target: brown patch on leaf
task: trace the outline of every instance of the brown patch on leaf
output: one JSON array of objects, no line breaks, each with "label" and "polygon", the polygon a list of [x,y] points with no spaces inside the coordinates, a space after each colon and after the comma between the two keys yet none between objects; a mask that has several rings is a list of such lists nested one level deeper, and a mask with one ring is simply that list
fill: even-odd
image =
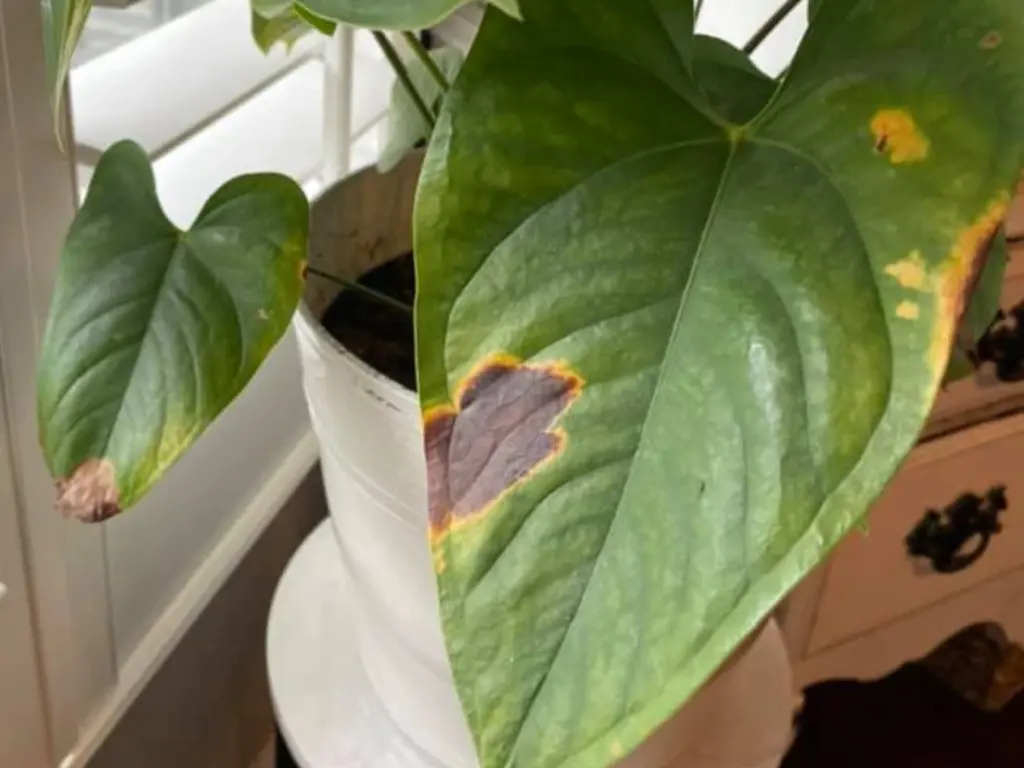
[{"label": "brown patch on leaf", "polygon": [[299,274],[300,278],[304,283],[307,279],[308,275],[308,260],[302,260],[299,264]]},{"label": "brown patch on leaf", "polygon": [[580,393],[583,383],[580,377],[560,364],[528,365],[507,355],[490,357],[468,375],[456,391],[456,405],[431,409],[424,416],[424,434],[428,473],[429,511],[431,536],[435,541],[455,526],[485,513],[510,491],[524,482],[564,450],[566,435],[554,425]]},{"label": "brown patch on leaf", "polygon": [[997,48],[1003,43],[1003,37],[1000,32],[996,30],[992,30],[985,35],[979,43],[980,47],[986,50],[992,50]]},{"label": "brown patch on leaf", "polygon": [[87,459],[74,471],[70,477],[57,482],[58,497],[56,507],[66,517],[89,523],[102,522],[120,513],[120,496],[116,483],[116,472],[114,466],[108,459]]}]

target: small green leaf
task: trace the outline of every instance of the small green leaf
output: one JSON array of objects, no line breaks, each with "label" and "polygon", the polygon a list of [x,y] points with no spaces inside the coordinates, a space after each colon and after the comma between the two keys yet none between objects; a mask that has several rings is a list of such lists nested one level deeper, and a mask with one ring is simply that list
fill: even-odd
[{"label": "small green leaf", "polygon": [[330,37],[334,32],[336,24],[317,16],[298,3],[275,0],[253,0],[251,11],[251,31],[254,41],[263,53],[268,53],[276,43],[283,43],[288,51],[303,36],[313,30]]},{"label": "small green leaf", "polygon": [[[431,129],[400,82],[396,81],[392,88],[388,120],[389,128],[388,140],[378,163],[378,169],[383,173],[392,170],[412,148],[424,140],[429,139]],[[435,108],[441,103],[443,95],[440,86],[417,57],[405,62],[413,86],[431,108]],[[431,51],[430,56],[437,64],[449,83],[453,82],[464,60],[463,54],[457,49],[447,47]]]},{"label": "small green leaf", "polygon": [[65,83],[69,74],[74,53],[82,34],[92,6],[91,0],[42,0],[42,13],[44,52],[48,82],[48,92],[54,116],[55,133],[60,137],[61,133],[59,122]]},{"label": "small green leaf", "polygon": [[294,9],[296,14],[307,22],[312,27],[325,36],[331,36],[335,33],[337,26],[336,22],[324,18],[314,13],[301,3],[294,3]]},{"label": "small green leaf", "polygon": [[285,331],[302,292],[309,207],[300,188],[289,178],[273,174],[243,176],[228,182],[209,199],[190,230],[181,232],[166,218],[157,199],[152,169],[142,149],[128,141],[108,148],[98,164],[87,197],[70,230],[63,249],[38,372],[38,413],[43,453],[60,491],[58,506],[68,514],[87,521],[103,520],[135,504],[241,391]]},{"label": "small green leaf", "polygon": [[[340,23],[377,30],[410,30],[425,29],[438,23],[463,6],[475,0],[304,0],[304,5],[319,16]],[[490,0],[491,4],[515,18],[519,18],[519,0]]]},{"label": "small green leaf", "polygon": [[293,0],[250,0],[250,8],[252,12],[268,19],[278,16],[290,10],[294,4]]},{"label": "small green leaf", "polygon": [[264,54],[269,53],[275,44],[282,43],[289,52],[295,42],[309,32],[309,26],[304,20],[299,18],[290,8],[284,14],[270,18],[266,18],[255,12],[251,12],[251,33],[256,44]]},{"label": "small green leaf", "polygon": [[1003,218],[1018,171],[1024,122],[1024,21],[1017,0],[852,0],[825,2],[777,94],[725,50],[713,58],[676,23],[691,0],[522,0],[523,23],[490,12],[437,121],[415,204],[418,376],[425,428],[432,545],[448,649],[482,768],[604,768],[618,763],[693,695],[772,608],[856,526],[915,444],[939,389],[979,255]]}]

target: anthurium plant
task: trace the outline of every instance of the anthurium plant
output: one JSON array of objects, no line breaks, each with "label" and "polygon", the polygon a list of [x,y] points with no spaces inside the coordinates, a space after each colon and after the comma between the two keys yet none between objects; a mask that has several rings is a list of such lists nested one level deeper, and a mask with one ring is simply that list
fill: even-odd
[{"label": "anthurium plant", "polygon": [[[496,0],[461,71],[444,95],[422,174],[415,215],[417,360],[430,493],[429,532],[451,662],[483,768],[602,768],[616,763],[686,702],[773,607],[857,525],[913,447],[946,376],[953,350],[993,317],[1004,258],[998,233],[1020,170],[1024,112],[1024,13],[1016,0],[820,0],[813,4],[810,28],[788,71],[771,80],[735,47],[695,33],[692,0]],[[133,505],[238,394],[285,329],[302,293],[308,204],[294,183],[271,174],[238,178],[213,195],[189,231],[178,231],[160,210],[148,161],[134,144],[118,144],[105,154],[65,245],[39,372],[41,442],[67,513],[88,520],[103,520]],[[436,21],[462,3],[451,0],[305,0],[267,14],[408,31]],[[56,94],[83,17],[81,0],[53,2]],[[405,107],[431,122],[441,91],[425,96],[414,88]]]}]

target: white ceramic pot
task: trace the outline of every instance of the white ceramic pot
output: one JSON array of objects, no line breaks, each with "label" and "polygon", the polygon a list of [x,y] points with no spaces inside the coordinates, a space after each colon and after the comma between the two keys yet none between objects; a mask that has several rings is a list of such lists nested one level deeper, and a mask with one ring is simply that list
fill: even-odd
[{"label": "white ceramic pot", "polygon": [[[353,631],[363,669],[396,740],[407,745],[405,765],[471,768],[476,764],[471,740],[460,708],[444,646],[437,606],[437,594],[426,539],[427,487],[419,407],[414,393],[379,373],[340,346],[317,320],[339,293],[338,285],[311,275],[305,301],[296,319],[306,397],[321,450],[321,465],[331,516],[354,604]],[[415,155],[386,176],[369,169],[347,179],[326,192],[314,205],[310,264],[317,269],[354,280],[369,269],[411,250],[409,223],[420,158]]]},{"label": "white ceramic pot", "polygon": [[[353,611],[351,622],[360,661],[373,696],[386,718],[373,718],[374,741],[391,740],[398,746],[388,750],[388,768],[476,768],[471,739],[456,694],[442,636],[433,571],[427,543],[427,490],[420,415],[415,394],[370,368],[330,337],[317,320],[338,294],[339,285],[311,275],[304,305],[296,320],[307,400],[321,449],[322,470],[337,543],[350,588]],[[684,709],[685,722],[671,723],[626,763],[632,768],[671,766],[711,732],[729,735],[717,747],[733,753],[717,761],[714,743],[692,752],[684,764],[712,768],[769,768],[775,765],[788,735],[791,697],[785,652],[777,629],[771,624],[749,651],[699,699],[710,706]],[[371,168],[345,180],[326,192],[313,208],[310,265],[351,280],[411,248],[411,208],[421,158],[416,155],[383,177]],[[753,696],[740,682],[756,678],[764,693]],[[739,733],[730,733],[726,722],[741,724]]]}]

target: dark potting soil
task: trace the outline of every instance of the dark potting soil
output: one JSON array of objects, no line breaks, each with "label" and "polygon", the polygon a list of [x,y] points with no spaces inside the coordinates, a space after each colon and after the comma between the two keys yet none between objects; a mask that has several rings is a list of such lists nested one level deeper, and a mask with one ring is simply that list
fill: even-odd
[{"label": "dark potting soil", "polygon": [[[326,330],[343,346],[376,370],[409,389],[416,389],[413,318],[411,313],[356,289],[345,288],[328,308],[321,321]],[[361,285],[392,298],[411,308],[415,294],[415,274],[412,254],[408,253],[384,264],[361,276],[358,281]]]}]

